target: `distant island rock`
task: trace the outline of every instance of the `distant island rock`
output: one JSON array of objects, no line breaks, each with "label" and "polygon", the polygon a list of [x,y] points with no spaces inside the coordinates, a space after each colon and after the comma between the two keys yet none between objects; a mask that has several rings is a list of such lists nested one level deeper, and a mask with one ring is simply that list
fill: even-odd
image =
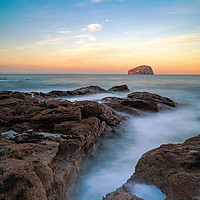
[{"label": "distant island rock", "polygon": [[146,74],[150,75],[148,74],[153,75],[154,74],[152,68],[150,66],[142,65],[140,66],[139,66],[135,68],[129,70],[128,73],[130,75],[134,74],[141,75],[142,73],[142,75]]}]

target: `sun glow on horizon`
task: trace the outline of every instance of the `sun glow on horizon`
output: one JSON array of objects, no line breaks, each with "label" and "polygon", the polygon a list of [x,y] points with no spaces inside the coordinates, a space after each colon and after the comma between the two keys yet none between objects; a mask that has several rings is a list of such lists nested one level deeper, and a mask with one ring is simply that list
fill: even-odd
[{"label": "sun glow on horizon", "polygon": [[165,2],[158,0],[150,3],[146,0],[139,2],[128,0],[119,1],[115,0],[109,1],[105,0],[97,1],[68,1],[60,0],[59,2],[51,1],[41,2],[37,0],[33,2],[14,0],[16,1],[2,3],[0,16],[3,20],[0,24],[2,28],[0,32],[0,73],[77,73],[126,74],[128,70],[139,65],[144,64],[152,66],[155,74],[200,74],[200,23],[198,19],[200,18],[200,2],[193,0],[189,2],[185,0],[178,0]]}]

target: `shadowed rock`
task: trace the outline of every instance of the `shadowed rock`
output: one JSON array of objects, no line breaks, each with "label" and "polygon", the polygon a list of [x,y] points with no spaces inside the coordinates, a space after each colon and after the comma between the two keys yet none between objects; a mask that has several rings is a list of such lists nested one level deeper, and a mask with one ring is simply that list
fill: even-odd
[{"label": "shadowed rock", "polygon": [[115,86],[109,89],[107,90],[109,91],[113,91],[123,92],[127,92],[131,91],[129,90],[127,85],[121,85],[119,86]]},{"label": "shadowed rock", "polygon": [[79,105],[81,105],[81,111],[83,116],[86,117],[95,116],[104,121],[109,125],[119,125],[125,118],[123,117],[111,108],[110,107],[103,104],[100,104],[96,102],[92,101],[77,101],[76,103]]},{"label": "shadowed rock", "polygon": [[133,93],[127,95],[128,98],[108,97],[102,99],[102,101],[106,102],[108,106],[109,106],[118,111],[123,112],[134,114],[131,110],[131,109],[134,110],[135,114],[138,113],[139,115],[139,113],[136,109],[149,112],[158,112],[161,110],[165,110],[174,108],[176,105],[176,103],[172,100],[166,97],[163,97],[159,95],[151,93],[145,92],[133,92]]},{"label": "shadowed rock", "polygon": [[166,97],[163,97],[157,94],[155,94],[147,92],[132,92],[134,93],[128,94],[128,98],[134,99],[138,99],[143,100],[150,102],[154,102],[167,105],[168,106],[175,107],[176,105],[176,103],[172,100]]},{"label": "shadowed rock", "polygon": [[117,111],[126,113],[134,116],[138,116],[142,114],[141,113],[135,109],[131,108],[127,106],[121,105],[123,104],[113,103],[103,103],[106,105]]},{"label": "shadowed rock", "polygon": [[107,194],[105,198],[102,199],[105,200],[143,200],[140,198],[136,197],[136,196],[129,193],[123,192],[115,192],[113,193]]}]

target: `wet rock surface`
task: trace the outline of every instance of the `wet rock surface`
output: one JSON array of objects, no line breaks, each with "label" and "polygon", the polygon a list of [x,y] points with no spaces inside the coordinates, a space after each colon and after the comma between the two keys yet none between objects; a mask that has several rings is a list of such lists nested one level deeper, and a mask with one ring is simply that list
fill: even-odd
[{"label": "wet rock surface", "polygon": [[125,118],[108,106],[95,102],[87,101],[74,103],[67,100],[60,100],[40,101],[26,93],[12,92],[1,92],[0,95],[0,177],[0,199],[12,200],[17,199],[70,199],[74,190],[73,186],[78,177],[78,173],[80,169],[83,159],[95,151],[100,137],[105,134],[107,130],[111,131],[111,127],[119,125]]},{"label": "wet rock surface", "polygon": [[158,148],[152,150],[144,154],[143,155],[138,162],[135,169],[135,173],[131,177],[125,184],[114,192],[107,195],[105,200],[115,199],[109,197],[114,195],[115,193],[122,192],[130,193],[131,189],[131,185],[135,183],[139,183],[152,184],[157,186],[166,196],[166,200],[195,200],[200,198],[200,135],[187,140],[181,144],[168,144],[162,145]]},{"label": "wet rock surface", "polygon": [[[48,93],[41,93],[33,92],[29,93],[5,91],[0,91],[0,189],[0,199],[12,200],[15,199],[46,199],[50,200],[57,199],[70,199],[75,193],[74,185],[78,179],[82,163],[87,156],[92,154],[96,151],[98,142],[101,136],[110,136],[113,127],[121,125],[125,118],[116,111],[125,112],[136,116],[144,113],[143,111],[157,111],[175,106],[176,104],[170,99],[149,93],[130,93],[127,98],[107,97],[103,99],[104,103],[101,104],[94,101],[79,101],[73,102],[62,99],[49,100],[53,98],[76,95],[93,94],[99,92],[108,92],[97,86],[90,86],[70,91],[52,91]],[[113,200],[122,199],[138,199],[125,191],[120,191],[112,196]],[[126,90],[126,86],[118,86],[113,91]],[[154,105],[157,109],[147,107],[145,104]],[[140,106],[136,105],[139,100],[144,103]]]},{"label": "wet rock surface", "polygon": [[149,112],[158,112],[161,110],[174,109],[172,108],[176,107],[176,103],[172,100],[166,97],[163,97],[159,95],[151,93],[145,92],[134,92],[130,94],[128,94],[127,98],[107,97],[102,99],[103,102],[107,102],[105,104],[111,107],[116,110],[121,112],[125,112],[129,114],[136,115],[142,114],[137,110],[139,110]]},{"label": "wet rock surface", "polygon": [[[67,97],[73,96],[86,95],[100,93],[105,92],[103,93],[110,92],[117,92],[115,91],[122,92],[128,92],[129,90],[127,85],[123,85],[119,86],[115,86],[107,90],[98,86],[89,86],[76,89],[71,91],[68,91],[54,90],[47,93],[39,92],[24,93],[27,95],[29,95],[39,100],[52,99],[52,98]],[[2,98],[6,98],[6,94],[1,97]]]},{"label": "wet rock surface", "polygon": [[136,197],[136,196],[126,192],[113,192],[115,193],[111,193],[106,196],[107,197],[102,199],[104,200],[143,200],[140,198]]},{"label": "wet rock surface", "polygon": [[108,91],[112,91],[125,92],[129,92],[130,91],[127,85],[122,85],[118,86],[115,86],[109,89],[108,90]]},{"label": "wet rock surface", "polygon": [[54,90],[47,93],[37,92],[32,92],[31,95],[35,97],[35,98],[40,100],[56,98],[63,97],[77,96],[81,95],[85,95],[98,93],[102,92],[106,92],[108,91],[98,86],[86,86],[88,87],[84,87],[76,89],[71,91],[68,91]]},{"label": "wet rock surface", "polygon": [[160,96],[160,95],[147,92],[134,92],[130,94],[128,94],[128,97],[132,99],[136,99],[145,101],[150,102],[154,102],[158,104],[159,107],[159,104],[167,105],[168,106],[175,107],[176,105],[176,103],[172,100],[169,98]]},{"label": "wet rock surface", "polygon": [[136,166],[135,174],[132,176],[128,182],[134,181],[140,181],[144,180],[146,183],[154,184],[163,191],[162,192],[166,194],[166,200],[183,200],[200,199],[200,135],[195,137],[186,140],[183,144],[172,144],[162,145],[158,148],[145,153],[139,161]]}]

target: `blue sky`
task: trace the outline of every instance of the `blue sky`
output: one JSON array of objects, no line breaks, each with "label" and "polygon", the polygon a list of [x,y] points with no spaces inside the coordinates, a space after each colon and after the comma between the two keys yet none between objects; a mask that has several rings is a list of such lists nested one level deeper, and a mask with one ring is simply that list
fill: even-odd
[{"label": "blue sky", "polygon": [[[196,73],[199,69],[200,60],[199,56],[200,26],[200,1],[198,0],[120,0],[56,0],[0,0],[0,71],[5,72],[5,67],[10,66],[10,73],[17,65],[19,69],[28,73],[29,66],[35,66],[36,72],[38,68],[44,67],[44,72],[48,69],[48,65],[52,70],[55,63],[64,73],[73,72],[73,67],[77,67],[84,66],[84,70],[88,66],[88,73],[95,73],[95,66],[98,72],[109,72],[108,68],[112,70],[115,65],[113,59],[117,58],[117,63],[127,61],[123,66],[117,66],[116,74],[126,72],[126,68],[146,62],[157,66],[158,61],[163,62],[170,60],[169,65],[175,62],[181,63],[181,57],[188,55],[187,63],[195,69],[190,73]],[[167,72],[166,66],[158,66],[158,72],[163,73]],[[163,51],[161,60],[155,61],[160,50]],[[54,60],[44,63],[48,57],[54,57]],[[169,50],[175,51],[175,47],[177,56],[171,55]],[[94,59],[86,61],[86,55],[89,55]],[[102,55],[98,62],[94,61],[101,53]],[[162,56],[169,53],[170,59]],[[38,57],[38,63],[34,61]],[[171,73],[171,67],[168,72]]]}]

